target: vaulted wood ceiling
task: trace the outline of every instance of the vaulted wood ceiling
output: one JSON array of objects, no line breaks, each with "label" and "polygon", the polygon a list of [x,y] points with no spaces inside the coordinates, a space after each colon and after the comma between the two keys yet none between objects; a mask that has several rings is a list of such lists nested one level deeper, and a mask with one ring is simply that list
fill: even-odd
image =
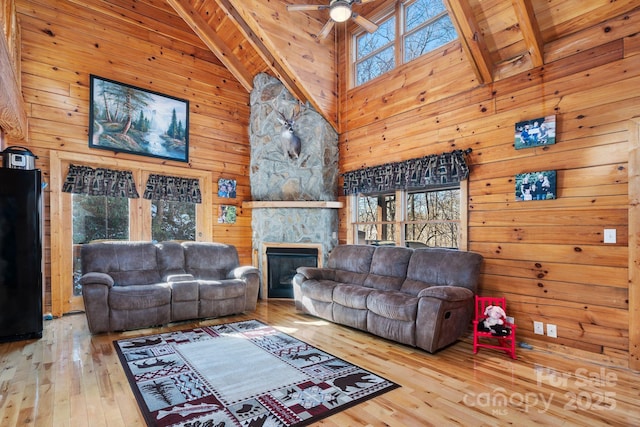
[{"label": "vaulted wood ceiling", "polygon": [[[337,24],[326,39],[316,37],[328,18],[328,11],[288,12],[286,4],[328,4],[330,0],[169,0],[163,3],[152,0],[113,0],[105,3],[106,9],[132,9],[145,18],[140,24],[164,37],[190,28],[194,38],[202,42],[235,77],[247,91],[251,91],[254,77],[264,71],[276,77],[300,100],[307,101],[338,130],[339,88],[346,87],[343,46],[353,24]],[[460,44],[475,74],[472,78],[483,86],[505,78],[518,75],[525,76],[533,70],[542,74],[545,64],[579,53],[580,39],[586,37],[609,39],[637,15],[628,13],[640,8],[638,0],[443,0],[449,10],[458,31]],[[26,136],[24,111],[15,104],[19,98],[18,79],[14,78],[9,82],[2,81],[3,87],[13,88],[13,95],[0,94],[0,123],[8,134],[20,139]],[[376,0],[353,7],[363,16],[375,21],[384,11],[397,6],[403,0]],[[12,68],[10,46],[0,44],[0,60],[8,69]],[[5,33],[10,34],[9,21],[3,19]],[[206,50],[194,47],[196,55]]]},{"label": "vaulted wood ceiling", "polygon": [[[338,120],[338,89],[337,45],[344,42],[346,32],[345,24],[338,24],[324,41],[316,37],[328,17],[328,11],[288,12],[286,4],[328,4],[330,0],[167,0],[173,8],[249,92],[252,87],[252,79],[257,73],[266,72],[275,76],[299,99],[309,102],[335,127]],[[624,14],[638,7],[638,0],[444,0],[456,25],[462,46],[474,70],[479,84],[485,84],[542,66],[553,58],[547,58],[545,47],[561,39],[565,40],[580,31],[591,28],[595,31],[607,32],[607,20],[625,19]],[[372,18],[399,2],[395,0],[380,0],[353,7],[363,16]]]}]

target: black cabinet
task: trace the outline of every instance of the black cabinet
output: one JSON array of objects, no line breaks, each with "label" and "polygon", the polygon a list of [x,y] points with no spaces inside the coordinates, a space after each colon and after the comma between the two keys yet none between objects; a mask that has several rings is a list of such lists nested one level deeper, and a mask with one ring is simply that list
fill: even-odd
[{"label": "black cabinet", "polygon": [[40,170],[27,170],[0,168],[0,342],[42,337],[43,326],[42,253],[42,207],[41,203],[42,181]]}]

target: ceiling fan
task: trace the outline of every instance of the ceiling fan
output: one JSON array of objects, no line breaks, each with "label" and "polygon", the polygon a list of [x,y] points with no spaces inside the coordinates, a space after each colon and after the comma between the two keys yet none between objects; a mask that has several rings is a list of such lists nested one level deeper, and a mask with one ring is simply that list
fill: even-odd
[{"label": "ceiling fan", "polygon": [[378,26],[352,10],[353,4],[365,4],[374,0],[330,0],[329,5],[287,5],[288,11],[312,11],[329,9],[330,18],[321,30],[317,37],[322,39],[326,37],[334,26],[336,22],[340,23],[352,19],[370,33],[376,32]]}]

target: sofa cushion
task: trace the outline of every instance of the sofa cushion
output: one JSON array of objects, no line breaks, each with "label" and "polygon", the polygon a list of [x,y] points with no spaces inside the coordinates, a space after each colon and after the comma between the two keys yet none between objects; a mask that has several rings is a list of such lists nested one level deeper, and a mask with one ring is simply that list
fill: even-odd
[{"label": "sofa cushion", "polygon": [[376,248],[371,261],[370,271],[363,285],[369,287],[381,290],[399,290],[401,287],[406,277],[407,267],[413,253],[412,249],[404,247],[388,246],[382,246]]},{"label": "sofa cushion", "polygon": [[156,246],[150,242],[134,242],[115,241],[111,242],[100,242],[81,246],[82,272],[100,272],[108,274],[113,278],[116,286],[144,285],[162,282],[158,270],[156,256]]},{"label": "sofa cushion", "polygon": [[374,290],[369,295],[367,299],[367,308],[372,312],[382,317],[390,319],[405,321],[415,321],[417,313],[418,298],[399,291],[384,291]]},{"label": "sofa cushion", "polygon": [[406,321],[393,319],[381,316],[371,311],[367,312],[367,331],[374,334],[387,339],[404,344],[415,346],[416,344],[416,333],[417,327],[415,321]]},{"label": "sofa cushion", "polygon": [[331,321],[344,325],[366,331],[367,329],[367,320],[369,311],[365,309],[350,308],[336,303],[332,305],[332,317]]},{"label": "sofa cushion", "polygon": [[406,279],[402,286],[401,290],[412,295],[417,295],[421,290],[435,285],[454,286],[462,286],[476,294],[477,282],[482,261],[482,257],[480,254],[452,249],[427,248],[423,249],[415,249],[408,264]]},{"label": "sofa cushion", "polygon": [[167,281],[168,276],[183,274],[187,273],[184,267],[185,262],[184,257],[184,251],[182,245],[178,242],[163,242],[157,244],[157,259],[158,267],[162,280]]},{"label": "sofa cushion", "polygon": [[313,300],[330,303],[333,302],[333,293],[334,289],[338,284],[337,282],[325,280],[308,280],[303,282],[300,287],[302,296]]},{"label": "sofa cushion", "polygon": [[116,286],[112,288],[108,295],[109,307],[113,310],[138,310],[168,305],[171,303],[171,287],[165,283],[157,283],[159,284],[127,286]]},{"label": "sofa cushion", "polygon": [[200,300],[219,300],[236,298],[240,297],[244,298],[245,292],[245,282],[239,279],[233,279],[229,280],[222,280],[218,281],[214,280],[199,280],[199,294]]},{"label": "sofa cushion", "polygon": [[199,299],[199,285],[198,281],[194,280],[186,280],[184,281],[172,282],[168,282],[171,287],[172,291],[172,302],[195,301]]},{"label": "sofa cushion", "polygon": [[357,285],[343,284],[339,284],[334,288],[333,295],[333,301],[336,303],[346,307],[360,309],[367,309],[367,298],[373,289]]},{"label": "sofa cushion", "polygon": [[200,285],[199,292],[200,296],[198,313],[199,317],[218,317],[243,312],[245,309],[245,299],[246,287],[245,282],[239,279],[232,279],[228,280],[199,280]]},{"label": "sofa cushion", "polygon": [[191,274],[198,279],[211,280],[217,280],[226,279],[229,272],[240,265],[237,251],[235,247],[230,245],[220,243],[186,242],[182,244],[184,250],[185,264],[185,268],[187,273]]},{"label": "sofa cushion", "polygon": [[335,269],[335,280],[344,283],[356,284],[360,285],[364,283],[369,272],[372,258],[376,248],[375,246],[363,245],[339,245],[332,250],[327,263],[327,268]]}]

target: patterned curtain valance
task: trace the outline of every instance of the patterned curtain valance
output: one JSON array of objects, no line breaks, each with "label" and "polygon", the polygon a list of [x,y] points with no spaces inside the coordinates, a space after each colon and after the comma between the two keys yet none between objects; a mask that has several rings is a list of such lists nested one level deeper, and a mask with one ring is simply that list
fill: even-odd
[{"label": "patterned curtain valance", "polygon": [[198,179],[168,176],[151,174],[148,179],[143,197],[146,199],[179,202],[202,203],[201,193]]},{"label": "patterned curtain valance", "polygon": [[126,171],[114,170],[103,168],[93,168],[86,166],[82,166],[70,165],[68,174],[62,188],[62,192],[99,196],[119,197],[134,198],[139,198],[131,171]]},{"label": "patterned curtain valance", "polygon": [[446,186],[460,182],[468,177],[469,170],[466,163],[465,154],[471,151],[456,150],[452,152],[399,162],[380,165],[349,172],[343,174],[344,180],[344,194],[349,195],[361,193],[366,194],[376,194],[399,190],[413,190]]}]

